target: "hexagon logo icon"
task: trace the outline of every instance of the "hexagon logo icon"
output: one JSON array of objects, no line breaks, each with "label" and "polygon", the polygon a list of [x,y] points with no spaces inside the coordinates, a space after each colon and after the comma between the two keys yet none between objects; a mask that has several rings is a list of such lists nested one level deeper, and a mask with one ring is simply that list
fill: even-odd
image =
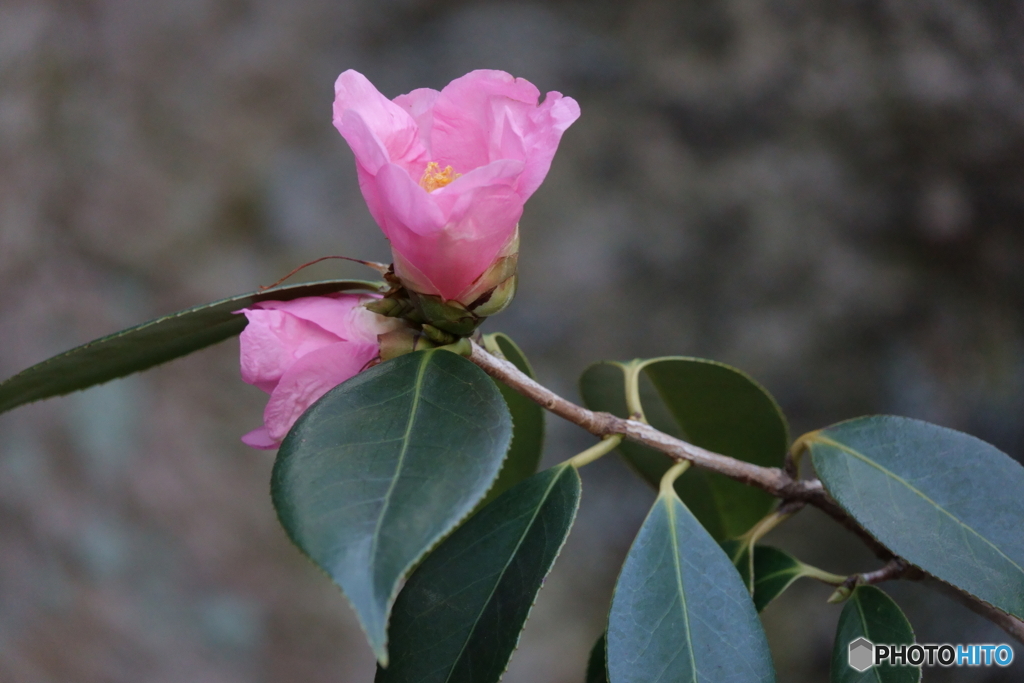
[{"label": "hexagon logo icon", "polygon": [[863,637],[860,637],[850,643],[848,647],[848,659],[850,667],[859,672],[863,672],[873,666],[874,652],[874,644]]}]

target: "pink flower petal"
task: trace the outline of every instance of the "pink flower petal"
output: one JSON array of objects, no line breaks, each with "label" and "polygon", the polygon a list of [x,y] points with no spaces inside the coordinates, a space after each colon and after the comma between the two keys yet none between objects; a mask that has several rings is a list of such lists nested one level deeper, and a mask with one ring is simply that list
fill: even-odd
[{"label": "pink flower petal", "polygon": [[428,239],[420,235],[417,242],[408,245],[402,255],[432,282],[440,296],[447,300],[457,300],[487,270],[514,232],[523,210],[523,204],[517,193],[510,187],[497,185],[478,187],[459,195],[444,229]]},{"label": "pink flower petal", "polygon": [[271,438],[266,427],[260,427],[244,435],[241,439],[243,443],[252,447],[265,450],[277,448],[281,443]]},{"label": "pink flower petal", "polygon": [[406,110],[414,119],[419,130],[419,140],[427,151],[427,158],[430,159],[430,152],[432,148],[430,138],[433,121],[433,107],[440,92],[429,88],[423,88],[414,90],[407,94],[396,97],[394,103]]},{"label": "pink flower petal", "polygon": [[540,93],[533,84],[500,71],[479,70],[455,80],[443,89],[434,106],[431,139],[432,159],[443,166],[451,164],[456,172],[463,173],[502,158],[501,137],[507,116],[525,124],[530,111],[536,106]]},{"label": "pink flower petal", "polygon": [[300,319],[283,311],[254,309],[242,309],[249,323],[240,335],[240,359],[242,380],[268,393],[273,392],[282,376],[297,359],[315,350],[339,341],[338,336],[311,322]]},{"label": "pink flower petal", "polygon": [[543,181],[547,174],[563,133],[580,115],[580,110],[577,102],[556,92],[549,92],[540,106],[530,114],[530,122],[523,135],[523,143],[526,161],[526,167],[519,181],[518,190],[524,201],[532,195]]},{"label": "pink flower petal", "polygon": [[433,199],[441,209],[445,216],[449,216],[459,198],[464,194],[479,187],[494,186],[503,186],[515,190],[524,169],[523,162],[512,159],[502,159],[473,170],[449,184],[430,193]]},{"label": "pink flower petal", "polygon": [[352,333],[351,312],[371,298],[380,298],[369,295],[341,293],[323,296],[304,297],[288,301],[275,301],[259,302],[253,305],[253,309],[283,311],[303,320],[310,322],[337,336],[333,341],[349,339]]},{"label": "pink flower petal", "polygon": [[360,372],[379,352],[376,344],[338,342],[311,352],[299,359],[286,370],[273,392],[264,411],[264,421],[269,437],[278,442],[283,439],[294,423],[306,409],[331,389]]},{"label": "pink flower petal", "polygon": [[382,146],[391,161],[409,161],[425,156],[425,149],[419,140],[417,124],[407,111],[384,96],[361,74],[351,69],[341,74],[335,83],[334,121],[335,125],[352,148],[359,162],[373,173],[379,165],[380,159],[378,152]]},{"label": "pink flower petal", "polygon": [[431,197],[403,168],[393,164],[388,164],[381,168],[376,177],[376,184],[382,200],[382,210],[385,220],[381,227],[393,246],[403,244],[408,241],[411,235],[433,235],[444,227],[445,217],[435,201]]}]

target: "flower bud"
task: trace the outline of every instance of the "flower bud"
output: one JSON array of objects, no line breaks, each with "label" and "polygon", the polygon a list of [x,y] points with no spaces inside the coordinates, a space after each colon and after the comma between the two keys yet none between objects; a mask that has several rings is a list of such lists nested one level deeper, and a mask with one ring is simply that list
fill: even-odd
[{"label": "flower bud", "polygon": [[382,362],[419,350],[434,348],[437,345],[424,334],[408,327],[401,327],[378,336],[379,346],[379,355]]}]

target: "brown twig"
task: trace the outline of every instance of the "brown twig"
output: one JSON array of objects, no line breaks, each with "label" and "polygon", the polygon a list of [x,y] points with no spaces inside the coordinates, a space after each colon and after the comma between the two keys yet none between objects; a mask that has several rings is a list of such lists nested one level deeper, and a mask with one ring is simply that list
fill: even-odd
[{"label": "brown twig", "polygon": [[[784,500],[784,505],[792,501],[802,501],[823,511],[866,543],[876,555],[888,562],[882,569],[858,576],[872,583],[897,577],[895,572],[910,579],[928,576],[885,547],[843,510],[827,493],[819,480],[799,480],[780,468],[761,467],[704,449],[661,432],[645,423],[617,417],[608,413],[592,411],[566,400],[520,371],[511,363],[489,353],[473,341],[469,358],[489,375],[502,382],[554,414],[581,427],[596,436],[603,437],[618,434],[681,461],[685,461],[763,490]],[[938,583],[946,593],[999,626],[1024,644],[1024,622],[953,586],[933,579],[929,583]]]}]

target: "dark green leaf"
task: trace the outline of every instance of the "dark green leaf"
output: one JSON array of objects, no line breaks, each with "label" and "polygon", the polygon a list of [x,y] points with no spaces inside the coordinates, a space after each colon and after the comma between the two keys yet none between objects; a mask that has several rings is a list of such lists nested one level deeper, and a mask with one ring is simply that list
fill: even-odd
[{"label": "dark green leaf", "polygon": [[756,545],[754,551],[754,603],[758,612],[762,611],[769,603],[784,592],[792,583],[805,574],[805,566],[786,552],[770,546]]},{"label": "dark green leaf", "polygon": [[589,656],[586,674],[585,683],[608,683],[606,645],[607,639],[606,634],[602,634],[593,647]]},{"label": "dark green leaf", "polygon": [[334,280],[280,287],[233,297],[168,315],[90,342],[35,365],[0,383],[0,413],[31,402],[80,390],[158,365],[206,347],[240,333],[246,325],[245,317],[231,313],[263,300],[287,300],[351,290],[378,291],[379,283],[348,280]]},{"label": "dark green leaf", "polygon": [[816,471],[830,494],[866,529],[892,551],[927,572],[1022,619],[1024,613],[1024,467],[994,447],[972,436],[924,422],[901,417],[875,416],[843,422],[805,437]]},{"label": "dark green leaf", "polygon": [[561,465],[535,475],[514,486],[467,521],[427,557],[402,590],[395,605],[391,627],[391,663],[386,669],[378,668],[377,683],[496,683],[504,672],[535,599],[568,534],[578,508],[581,483],[574,467]]},{"label": "dark green leaf", "polygon": [[400,583],[414,565],[473,508],[493,483],[511,440],[511,421],[504,401],[491,379],[466,359],[441,349],[404,355],[363,372],[327,393],[298,420],[281,445],[273,472],[271,492],[280,521],[293,541],[338,583],[354,607],[379,661],[387,662],[385,625]]},{"label": "dark green leaf", "polygon": [[[850,644],[860,638],[864,638],[874,644],[910,644],[914,642],[913,629],[900,609],[884,592],[873,586],[861,586],[855,589],[845,605],[840,617],[831,662],[831,683],[918,683],[921,678],[921,668],[910,666],[892,666],[885,664],[871,667],[860,673],[850,665]],[[868,654],[862,648],[858,655],[864,658]]]},{"label": "dark green leaf", "polygon": [[[762,466],[782,466],[788,442],[788,427],[780,409],[767,391],[747,375],[724,364],[695,358],[669,357],[640,361],[640,396],[646,418],[654,427],[704,448]],[[676,481],[676,491],[701,522],[718,540],[740,535],[766,514],[773,502],[770,495],[714,473],[693,469]],[[589,408],[627,417],[625,393],[626,364],[605,362],[587,368],[580,381],[581,396]],[[633,467],[652,485],[657,486],[661,476],[674,462],[669,456],[625,441],[619,448]]]},{"label": "dark green leaf", "polygon": [[744,584],[752,594],[755,607],[759,612],[783,592],[798,578],[807,575],[808,567],[785,552],[770,546],[755,545],[751,554],[749,543],[743,540],[731,539],[720,543],[723,550],[735,566]]},{"label": "dark green leaf", "polygon": [[733,683],[762,683],[775,681],[768,645],[750,595],[726,554],[671,490],[664,490],[656,501],[629,552],[615,588],[608,625],[608,667],[611,683],[667,683],[701,681],[729,681]]},{"label": "dark green leaf", "polygon": [[[544,410],[537,404],[503,383],[495,381],[509,408],[513,423],[513,438],[511,447],[497,479],[481,505],[485,505],[496,498],[506,490],[535,473],[541,457],[544,437]],[[530,377],[535,378],[532,368],[523,353],[508,336],[502,333],[487,335],[489,344],[493,343],[505,358]]]}]

